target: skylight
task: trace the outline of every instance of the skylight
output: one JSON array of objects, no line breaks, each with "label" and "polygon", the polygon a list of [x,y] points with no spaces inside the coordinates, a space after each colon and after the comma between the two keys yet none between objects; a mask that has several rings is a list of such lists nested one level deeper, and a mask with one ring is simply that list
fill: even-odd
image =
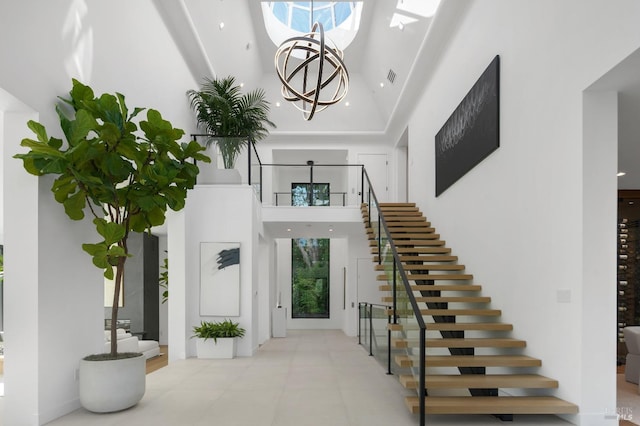
[{"label": "skylight", "polygon": [[[359,28],[362,6],[362,1],[357,2],[262,2],[263,16],[267,33],[277,47],[286,39],[303,34],[309,33],[314,22],[322,23],[326,36],[332,40],[341,51],[352,42]],[[313,11],[310,9],[313,3]]]}]

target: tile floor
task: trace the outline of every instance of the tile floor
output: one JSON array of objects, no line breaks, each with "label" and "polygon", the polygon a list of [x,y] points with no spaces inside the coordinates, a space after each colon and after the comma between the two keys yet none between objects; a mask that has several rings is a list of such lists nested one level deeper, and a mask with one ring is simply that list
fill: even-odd
[{"label": "tile floor", "polygon": [[[286,338],[272,339],[262,346],[254,357],[225,360],[203,360],[191,359],[175,362],[147,376],[147,389],[144,399],[136,406],[123,412],[97,415],[80,409],[50,423],[51,426],[108,426],[125,424],[129,426],[203,426],[207,425],[242,426],[417,426],[420,418],[408,413],[403,401],[404,390],[395,377],[386,375],[382,367],[357,344],[357,339],[345,336],[340,330],[290,331]],[[506,423],[489,416],[427,416],[429,426],[452,425],[497,425]],[[516,416],[513,425],[568,425],[563,420],[552,416]]]}]

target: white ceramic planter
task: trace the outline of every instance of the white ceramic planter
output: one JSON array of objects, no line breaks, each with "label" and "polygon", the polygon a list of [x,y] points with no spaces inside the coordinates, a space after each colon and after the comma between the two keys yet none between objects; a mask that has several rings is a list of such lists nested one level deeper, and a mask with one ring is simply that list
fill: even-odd
[{"label": "white ceramic planter", "polygon": [[239,170],[235,169],[230,169],[218,168],[216,165],[218,153],[215,145],[211,144],[204,152],[204,154],[210,157],[212,161],[211,163],[200,162],[198,165],[200,171],[197,177],[197,184],[240,184],[242,180]]},{"label": "white ceramic planter", "polygon": [[217,343],[212,339],[204,339],[198,338],[196,342],[197,358],[202,359],[228,359],[235,358],[236,354],[236,338],[217,338]]},{"label": "white ceramic planter", "polygon": [[79,389],[81,405],[87,410],[98,413],[114,412],[129,408],[137,404],[142,398],[145,392],[146,380],[146,359],[141,353],[139,357],[115,360],[93,361],[80,360]]}]

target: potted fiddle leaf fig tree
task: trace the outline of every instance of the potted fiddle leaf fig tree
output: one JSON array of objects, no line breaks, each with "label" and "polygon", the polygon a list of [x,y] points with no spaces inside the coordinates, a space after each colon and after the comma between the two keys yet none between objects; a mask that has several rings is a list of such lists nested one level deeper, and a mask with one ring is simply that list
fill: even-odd
[{"label": "potted fiddle leaf fig tree", "polygon": [[263,89],[258,88],[243,95],[241,86],[236,84],[233,76],[222,78],[205,79],[199,90],[190,90],[186,92],[191,106],[195,113],[198,126],[206,132],[207,136],[205,143],[206,147],[216,146],[222,158],[225,170],[234,169],[236,158],[250,142],[257,142],[268,136],[269,132],[268,127],[277,127],[268,117],[270,108]]},{"label": "potted fiddle leaf fig tree", "polygon": [[145,120],[135,118],[146,109],[139,107],[130,112],[121,93],[96,96],[91,88],[74,79],[67,99],[61,99],[56,108],[66,144],[61,139],[49,136],[44,126],[36,121],[29,121],[28,126],[35,135],[35,139],[25,138],[20,144],[30,152],[14,155],[22,160],[26,171],[37,176],[48,174],[56,176],[51,189],[57,202],[62,204],[68,217],[73,220],[82,220],[87,212],[92,216],[99,241],[81,246],[91,256],[94,265],[103,270],[105,278],[114,279],[115,287],[113,297],[110,336],[110,353],[85,357],[80,363],[80,401],[88,410],[98,412],[118,411],[134,405],[143,397],[145,385],[145,358],[140,354],[121,354],[117,352],[117,334],[118,303],[122,289],[125,263],[129,255],[127,241],[131,232],[144,232],[164,223],[167,209],[178,210],[184,208],[188,190],[194,187],[199,170],[193,161],[210,162],[209,158],[202,153],[203,147],[195,142],[178,143],[184,134],[183,130],[175,128],[155,110],[148,108]]}]

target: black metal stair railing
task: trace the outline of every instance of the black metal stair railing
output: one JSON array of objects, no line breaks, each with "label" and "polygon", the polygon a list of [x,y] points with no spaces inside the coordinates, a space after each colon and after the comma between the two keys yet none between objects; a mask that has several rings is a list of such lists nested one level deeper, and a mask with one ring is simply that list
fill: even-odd
[{"label": "black metal stair railing", "polygon": [[[412,370],[413,377],[417,376],[417,382],[420,416],[420,425],[424,426],[426,421],[425,399],[426,395],[425,375],[426,365],[426,325],[412,290],[397,249],[394,243],[386,221],[366,170],[362,166],[361,179],[362,184],[361,193],[361,203],[366,204],[367,208],[369,227],[373,230],[377,244],[378,264],[383,265],[392,297],[392,303],[390,323],[399,326],[405,342],[398,345],[407,349],[407,353],[412,356],[411,347],[408,342],[417,330],[418,336],[418,366],[413,365]],[[389,346],[388,359],[391,360],[391,327],[389,327]]]}]

